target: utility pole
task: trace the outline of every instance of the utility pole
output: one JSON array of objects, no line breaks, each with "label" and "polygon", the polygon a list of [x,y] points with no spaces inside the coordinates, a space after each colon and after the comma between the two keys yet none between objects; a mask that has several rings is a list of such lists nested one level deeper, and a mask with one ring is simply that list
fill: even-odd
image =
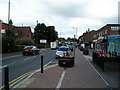
[{"label": "utility pole", "polygon": [[76,40],[77,38],[77,27],[76,29]]},{"label": "utility pole", "polygon": [[10,17],[10,0],[9,0],[8,7],[8,23],[9,25]]},{"label": "utility pole", "polygon": [[77,27],[73,27],[73,29],[76,29],[75,39],[76,38],[77,40]]}]

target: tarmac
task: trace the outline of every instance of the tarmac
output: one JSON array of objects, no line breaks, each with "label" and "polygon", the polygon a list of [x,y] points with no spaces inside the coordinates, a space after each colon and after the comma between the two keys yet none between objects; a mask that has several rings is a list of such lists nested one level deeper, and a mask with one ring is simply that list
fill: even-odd
[{"label": "tarmac", "polygon": [[87,89],[89,88],[90,90],[103,89],[108,90],[109,88],[107,84],[100,76],[96,71],[86,59],[80,51],[81,50],[77,49],[75,51],[75,62],[74,67],[69,68],[65,68],[58,66],[60,65],[55,65],[43,71],[45,72],[41,73],[41,71],[39,71],[35,73],[25,81],[17,87],[15,88],[20,88],[24,90],[25,89],[36,89],[34,88],[39,89],[46,88],[46,89],[50,88],[58,90],[61,89]]}]

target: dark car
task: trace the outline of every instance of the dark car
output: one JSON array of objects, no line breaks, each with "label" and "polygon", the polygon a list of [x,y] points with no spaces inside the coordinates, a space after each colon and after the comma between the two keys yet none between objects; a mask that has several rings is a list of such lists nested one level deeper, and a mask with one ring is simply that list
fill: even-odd
[{"label": "dark car", "polygon": [[35,46],[25,46],[22,51],[23,55],[28,55],[33,54],[31,55],[39,54],[39,49]]},{"label": "dark car", "polygon": [[84,50],[83,48],[83,54],[85,55],[89,55],[89,50],[85,48]]}]

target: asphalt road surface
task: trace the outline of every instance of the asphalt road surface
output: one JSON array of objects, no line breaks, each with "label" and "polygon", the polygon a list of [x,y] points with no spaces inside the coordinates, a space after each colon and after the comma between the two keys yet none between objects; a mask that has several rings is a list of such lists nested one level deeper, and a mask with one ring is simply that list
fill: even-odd
[{"label": "asphalt road surface", "polygon": [[[35,70],[37,70],[41,68],[41,56],[43,56],[43,62],[44,66],[48,66],[46,65],[53,63],[51,62],[56,62],[57,64],[57,60],[55,58],[55,50],[47,49],[42,49],[41,51],[40,49],[40,54],[35,55],[23,56],[21,52],[11,53],[7,54],[3,54],[2,61],[2,67],[0,67],[1,68],[3,69],[5,67],[9,67],[9,81],[11,82],[8,82],[14,85],[11,85],[11,87],[14,86],[15,82],[16,81],[20,78],[18,77],[22,77],[20,76],[24,77],[30,74],[27,73],[34,71]],[[3,72],[5,70],[0,71],[1,74],[2,72],[3,76],[2,74],[3,77],[2,82],[4,82],[4,76]],[[25,76],[22,76],[23,75]]]}]

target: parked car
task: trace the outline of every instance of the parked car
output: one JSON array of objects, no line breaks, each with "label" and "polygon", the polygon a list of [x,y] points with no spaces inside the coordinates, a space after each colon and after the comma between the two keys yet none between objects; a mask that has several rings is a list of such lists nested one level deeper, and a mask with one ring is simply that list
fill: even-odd
[{"label": "parked car", "polygon": [[74,45],[66,45],[71,49],[69,50],[73,51]]},{"label": "parked car", "polygon": [[33,54],[31,55],[39,54],[39,49],[35,46],[25,46],[22,50],[23,55],[28,55]]},{"label": "parked car", "polygon": [[89,55],[89,50],[85,48],[84,50],[83,48],[83,54],[85,55]]},{"label": "parked car", "polygon": [[83,51],[85,49],[81,46],[78,47],[80,51]]},{"label": "parked car", "polygon": [[62,57],[71,55],[71,51],[69,47],[65,46],[61,46],[61,48],[60,46],[56,52],[56,57],[57,59]]}]

